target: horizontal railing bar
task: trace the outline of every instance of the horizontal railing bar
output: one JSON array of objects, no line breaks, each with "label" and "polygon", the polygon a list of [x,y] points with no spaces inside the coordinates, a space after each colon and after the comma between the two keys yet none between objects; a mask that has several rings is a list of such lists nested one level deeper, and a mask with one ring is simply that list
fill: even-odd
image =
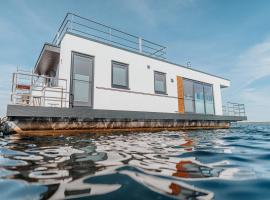
[{"label": "horizontal railing bar", "polygon": [[[55,44],[61,41],[65,33],[70,31],[72,33],[73,31],[79,33],[100,39],[109,43],[110,44],[114,44],[119,45],[123,47],[137,51],[148,54],[151,56],[158,57],[166,59],[163,55],[165,55],[167,51],[163,51],[167,48],[161,45],[142,38],[140,40],[140,37],[120,30],[112,27],[92,20],[78,15],[73,13],[67,13],[59,28],[57,33],[53,40]],[[94,34],[88,33],[87,31],[79,30],[83,27],[92,30],[97,31],[98,34],[104,34],[108,35],[110,39],[107,39],[101,36]],[[136,48],[122,43],[114,40],[117,39],[136,45]],[[71,24],[77,25],[79,28],[74,28]],[[154,51],[148,51],[143,49],[149,49]],[[104,28],[109,30],[102,30]],[[136,39],[133,41],[131,38]]]},{"label": "horizontal railing bar", "polygon": [[131,47],[117,42],[108,40],[108,39],[100,37],[101,36],[98,36],[91,34],[81,31],[80,31],[76,29],[72,29],[74,30],[81,33],[95,37],[99,38],[103,40],[108,41],[112,43],[118,44],[122,46],[136,50],[139,50],[137,48]]},{"label": "horizontal railing bar", "polygon": [[[133,43],[137,45],[139,44],[139,43],[129,40],[125,38],[123,38],[119,36],[117,36],[113,34],[111,34],[107,32],[94,28],[90,27],[86,25],[81,24],[76,22],[72,22],[78,25],[82,26],[86,28],[100,32],[108,35],[109,36],[110,36],[121,39],[127,41],[131,43]],[[109,39],[108,41],[110,41]]]},{"label": "horizontal railing bar", "polygon": [[28,76],[32,76],[41,78],[50,79],[50,78],[52,79],[66,81],[68,80],[60,78],[48,77],[42,75],[30,74],[28,74],[20,72],[14,72],[14,74],[24,75]]},{"label": "horizontal railing bar", "polygon": [[144,45],[141,46],[143,47],[157,51],[157,52],[162,51],[163,51],[163,48],[159,49],[158,49]]},{"label": "horizontal railing bar", "polygon": [[68,24],[71,23],[71,20],[68,19],[65,24],[65,25],[61,31],[59,32],[58,33],[59,38],[61,38],[65,29],[68,29]]},{"label": "horizontal railing bar", "polygon": [[138,38],[138,36],[133,35],[129,33],[127,33],[123,31],[117,29],[103,24],[89,19],[78,15],[73,13],[71,13],[72,15],[85,20],[93,23],[96,24],[100,25],[104,27],[109,28],[118,32],[120,32],[124,34],[128,35],[135,38]]},{"label": "horizontal railing bar", "polygon": [[156,45],[162,48],[166,48],[166,47],[155,43],[147,40],[145,39],[141,39],[145,42],[152,43],[150,44]]},{"label": "horizontal railing bar", "polygon": [[[65,21],[68,17],[70,14],[71,13],[67,13],[65,16],[65,17],[60,26],[57,32],[58,33],[59,33]],[[56,34],[53,40],[53,41],[56,40],[57,36],[57,34]]]},{"label": "horizontal railing bar", "polygon": [[231,102],[227,102],[227,104],[222,106],[222,107],[224,113],[222,114],[228,114],[230,116],[246,116],[245,107],[245,105],[243,104]]},{"label": "horizontal railing bar", "polygon": [[[40,98],[47,99],[45,98],[50,99],[55,99],[62,100],[60,101],[67,99],[63,97],[61,98],[62,97],[58,97],[46,96],[47,97],[41,96],[36,96],[28,95],[29,97],[36,98]],[[20,97],[19,95],[20,99],[22,96]]]},{"label": "horizontal railing bar", "polygon": [[[96,28],[93,28],[83,24],[73,21],[73,23],[86,28],[100,32],[116,38],[117,38],[127,41],[131,43],[133,43],[137,45],[139,45],[139,43],[137,42],[135,42],[125,38],[112,34],[109,33],[105,31],[100,30]],[[162,49],[158,49],[151,47],[148,46],[143,44],[142,46],[144,47],[158,51],[160,51],[166,48],[167,47],[164,47],[160,45],[154,44],[156,43],[149,42],[149,43],[162,47]],[[138,39],[137,37],[136,39]]]}]

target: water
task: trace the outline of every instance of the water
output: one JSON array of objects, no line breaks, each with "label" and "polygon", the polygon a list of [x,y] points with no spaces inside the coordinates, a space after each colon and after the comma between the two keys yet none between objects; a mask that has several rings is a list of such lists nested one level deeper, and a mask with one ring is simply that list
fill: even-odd
[{"label": "water", "polygon": [[189,131],[185,132],[134,133],[130,134],[91,135],[31,138],[21,138],[14,136],[0,138],[0,199],[105,199],[159,199],[231,199],[270,199],[270,124],[244,124],[235,126],[226,130]]}]

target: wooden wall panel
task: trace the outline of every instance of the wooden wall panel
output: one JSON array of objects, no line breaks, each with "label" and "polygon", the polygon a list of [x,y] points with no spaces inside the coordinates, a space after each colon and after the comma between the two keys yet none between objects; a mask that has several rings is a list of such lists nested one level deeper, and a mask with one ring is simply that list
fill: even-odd
[{"label": "wooden wall panel", "polygon": [[183,78],[179,76],[177,76],[177,85],[178,101],[178,112],[180,113],[184,113],[184,98],[183,83]]}]

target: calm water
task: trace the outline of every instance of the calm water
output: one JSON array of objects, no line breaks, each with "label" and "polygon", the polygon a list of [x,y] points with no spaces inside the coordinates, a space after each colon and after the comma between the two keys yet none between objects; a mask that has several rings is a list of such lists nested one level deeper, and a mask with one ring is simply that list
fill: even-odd
[{"label": "calm water", "polygon": [[270,124],[246,124],[244,125],[236,125],[227,130],[175,132],[143,133],[105,135],[93,136],[88,135],[73,137],[20,138],[13,136],[0,138],[0,199],[62,199],[66,198],[73,199],[151,199],[231,199],[270,199]]}]

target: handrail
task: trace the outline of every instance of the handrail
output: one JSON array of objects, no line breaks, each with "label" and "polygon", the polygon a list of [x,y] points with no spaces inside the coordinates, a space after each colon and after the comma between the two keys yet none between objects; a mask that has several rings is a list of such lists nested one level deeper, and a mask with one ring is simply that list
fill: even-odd
[{"label": "handrail", "polygon": [[[29,73],[22,72],[17,70],[17,72],[13,73],[12,89],[11,96],[11,103],[14,104],[33,106],[51,106],[64,107],[68,107],[69,99],[69,92],[67,86],[67,80],[61,78],[51,77]],[[55,102],[57,103],[52,103],[52,101]]]},{"label": "handrail", "polygon": [[223,111],[223,115],[230,116],[246,116],[245,106],[246,105],[237,103],[231,102],[227,102],[227,104],[222,106]]},{"label": "handrail", "polygon": [[142,38],[138,36],[125,32],[104,24],[95,21],[78,15],[73,13],[67,13],[58,30],[52,42],[53,44],[58,45],[60,44],[62,39],[67,32],[77,34],[90,39],[95,38],[96,40],[122,47],[126,49],[139,52],[146,55],[160,58],[165,59],[164,55],[166,55],[166,47],[148,40]]}]

